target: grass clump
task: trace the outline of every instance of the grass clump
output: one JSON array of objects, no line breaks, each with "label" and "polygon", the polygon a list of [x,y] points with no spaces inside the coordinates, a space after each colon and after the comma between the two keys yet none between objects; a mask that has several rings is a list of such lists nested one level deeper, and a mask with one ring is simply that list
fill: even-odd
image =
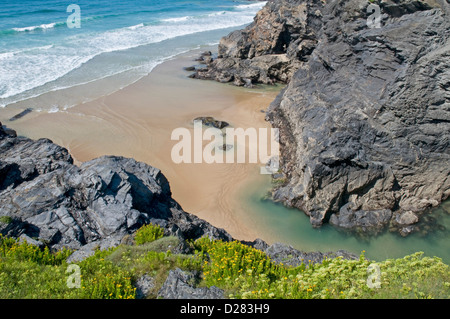
[{"label": "grass clump", "polygon": [[6,224],[10,224],[13,220],[10,216],[0,216],[0,223]]}]

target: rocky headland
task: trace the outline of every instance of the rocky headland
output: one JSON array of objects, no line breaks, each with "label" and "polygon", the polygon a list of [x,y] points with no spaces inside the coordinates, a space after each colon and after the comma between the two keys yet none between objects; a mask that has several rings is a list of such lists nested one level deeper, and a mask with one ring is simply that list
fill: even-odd
[{"label": "rocky headland", "polygon": [[0,215],[2,219],[0,223],[0,233],[7,236],[26,239],[39,245],[45,245],[54,249],[67,248],[89,252],[96,247],[113,247],[124,241],[142,225],[150,223],[157,224],[164,228],[167,235],[172,235],[183,239],[195,239],[205,236],[216,239],[231,240],[231,236],[223,229],[219,229],[189,213],[185,212],[171,196],[170,185],[159,169],[137,161],[133,159],[113,156],[104,156],[84,163],[79,167],[73,164],[73,159],[67,150],[47,139],[34,140],[9,134],[1,127],[0,132]]},{"label": "rocky headland", "polygon": [[344,0],[323,1],[317,0],[281,0],[268,2],[247,28],[232,33],[220,40],[217,57],[208,57],[191,77],[201,79],[207,79],[249,87],[259,84],[284,83],[285,87],[267,111],[267,120],[280,130],[282,184],[273,191],[273,198],[289,206],[301,209],[309,216],[312,225],[318,227],[327,222],[342,229],[369,234],[375,234],[389,227],[405,236],[419,229],[421,213],[438,205],[450,195],[450,5],[446,0],[390,0],[386,1]]}]

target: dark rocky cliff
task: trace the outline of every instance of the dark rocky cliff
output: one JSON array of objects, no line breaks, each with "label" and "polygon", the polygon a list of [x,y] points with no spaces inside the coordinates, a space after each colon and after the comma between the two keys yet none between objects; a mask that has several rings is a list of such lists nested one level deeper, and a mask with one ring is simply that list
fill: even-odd
[{"label": "dark rocky cliff", "polygon": [[422,211],[439,204],[450,195],[450,13],[448,1],[443,0],[415,1],[374,1],[380,8],[380,27],[370,28],[374,12],[368,9],[370,2],[363,0],[283,0],[268,2],[252,24],[243,30],[232,33],[220,41],[218,58],[196,73],[194,77],[251,86],[257,83],[289,83],[268,109],[267,118],[281,133],[281,166],[286,182],[273,193],[274,198],[288,205],[304,210],[315,227],[327,222],[342,228],[375,233],[389,225],[398,229],[403,236],[413,232]]},{"label": "dark rocky cliff", "polygon": [[67,150],[46,139],[34,140],[8,135],[0,126],[0,218],[0,233],[12,237],[21,237],[40,245],[46,245],[55,249],[66,247],[73,249],[116,246],[143,225],[149,223],[159,224],[165,229],[166,235],[174,235],[182,239],[194,239],[205,236],[217,239],[232,240],[231,236],[223,229],[219,229],[200,219],[184,211],[176,201],[172,199],[169,183],[159,169],[133,159],[113,156],[104,156],[82,164],[80,167],[73,165],[73,160]]}]

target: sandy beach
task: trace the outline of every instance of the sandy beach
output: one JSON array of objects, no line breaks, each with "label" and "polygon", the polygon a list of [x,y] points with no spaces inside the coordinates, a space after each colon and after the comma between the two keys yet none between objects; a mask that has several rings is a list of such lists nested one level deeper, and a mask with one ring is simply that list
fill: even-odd
[{"label": "sandy beach", "polygon": [[[82,103],[70,108],[56,112],[33,112],[14,122],[8,122],[9,118],[23,110],[27,104],[34,104],[31,100],[0,110],[0,122],[16,130],[18,134],[35,139],[48,138],[68,149],[77,164],[105,155],[131,157],[159,168],[169,180],[174,198],[186,211],[206,220],[215,226],[226,229],[233,237],[243,240],[252,240],[263,236],[254,231],[237,196],[246,186],[262,179],[259,173],[261,164],[175,164],[171,158],[171,149],[178,142],[170,140],[172,131],[177,128],[193,129],[193,119],[200,116],[211,116],[219,120],[227,121],[232,127],[249,128],[271,128],[264,118],[264,112],[279,92],[279,88],[257,89],[247,89],[214,82],[190,79],[183,67],[195,64],[194,60],[201,51],[192,51],[159,65],[147,76],[131,85],[113,93],[86,103]],[[35,99],[44,99],[49,97],[42,96]]]}]

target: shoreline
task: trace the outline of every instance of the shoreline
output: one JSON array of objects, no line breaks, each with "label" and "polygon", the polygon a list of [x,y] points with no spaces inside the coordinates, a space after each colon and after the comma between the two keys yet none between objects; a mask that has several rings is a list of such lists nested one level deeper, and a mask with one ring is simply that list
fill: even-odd
[{"label": "shoreline", "polygon": [[19,134],[33,139],[48,138],[57,144],[67,148],[77,164],[105,155],[111,155],[129,157],[146,163],[160,169],[169,181],[173,197],[184,210],[207,221],[216,227],[225,229],[236,239],[243,240],[266,239],[252,229],[251,221],[246,220],[245,212],[239,203],[238,194],[255,180],[259,178],[259,164],[174,164],[171,160],[171,149],[176,142],[171,140],[172,129],[183,127],[193,130],[192,119],[201,116],[209,116],[228,122],[234,127],[271,128],[270,124],[264,120],[264,112],[279,92],[279,87],[264,89],[246,89],[209,81],[201,81],[188,78],[189,73],[182,68],[198,63],[194,61],[205,48],[190,51],[177,56],[156,66],[151,73],[130,85],[113,93],[73,107],[53,113],[41,112],[33,112],[13,122],[6,120],[18,113],[17,109],[1,110],[0,120]]}]

